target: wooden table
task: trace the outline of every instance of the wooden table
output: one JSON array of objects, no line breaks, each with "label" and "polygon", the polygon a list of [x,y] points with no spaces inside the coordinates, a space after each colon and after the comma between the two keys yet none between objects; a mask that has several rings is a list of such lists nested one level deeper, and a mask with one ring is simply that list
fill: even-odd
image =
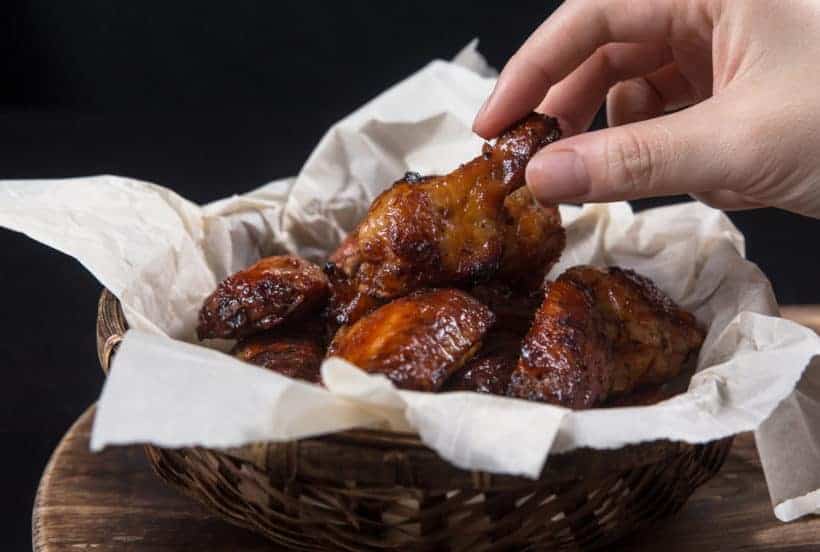
[{"label": "wooden table", "polygon": [[[113,448],[96,455],[89,452],[88,443],[94,410],[92,406],[70,429],[57,448],[42,477],[33,511],[33,547],[36,552],[120,551],[151,552],[185,550],[220,551],[256,551],[276,549],[273,545],[248,531],[234,527],[212,516],[197,503],[168,487],[152,473],[141,447]],[[698,490],[679,514],[658,526],[635,535],[610,550],[635,552],[652,550],[675,551],[820,551],[820,517],[784,524],[774,518],[762,471],[751,434],[738,435],[726,464],[718,475]],[[820,306],[784,309],[784,315],[820,329]]]}]

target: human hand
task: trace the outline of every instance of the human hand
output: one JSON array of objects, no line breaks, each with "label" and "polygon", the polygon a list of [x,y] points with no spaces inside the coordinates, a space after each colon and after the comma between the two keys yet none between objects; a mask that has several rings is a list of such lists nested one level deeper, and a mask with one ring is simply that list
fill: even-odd
[{"label": "human hand", "polygon": [[[475,120],[474,131],[489,139],[532,109],[558,117],[566,136],[577,134],[546,147],[528,163],[526,178],[531,191],[541,201],[608,201],[688,193],[714,207],[731,209],[773,206],[820,218],[820,96],[818,76],[820,65],[820,4],[815,0],[575,0],[566,2],[531,35],[502,71],[495,88]],[[610,128],[582,134],[588,127],[606,98]]]}]

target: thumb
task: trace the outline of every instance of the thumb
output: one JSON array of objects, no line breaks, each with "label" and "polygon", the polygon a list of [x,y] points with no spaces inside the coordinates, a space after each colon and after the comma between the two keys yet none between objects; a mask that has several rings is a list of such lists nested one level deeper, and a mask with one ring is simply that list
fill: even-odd
[{"label": "thumb", "polygon": [[721,124],[719,109],[713,101],[707,101],[689,109],[649,120],[579,135],[557,142],[541,150],[527,165],[526,179],[532,193],[541,203],[554,203],[559,201],[598,202],[703,192],[719,189],[733,189],[732,180],[742,183],[742,175],[737,171],[733,132],[723,132],[720,127],[732,129],[732,125]]}]

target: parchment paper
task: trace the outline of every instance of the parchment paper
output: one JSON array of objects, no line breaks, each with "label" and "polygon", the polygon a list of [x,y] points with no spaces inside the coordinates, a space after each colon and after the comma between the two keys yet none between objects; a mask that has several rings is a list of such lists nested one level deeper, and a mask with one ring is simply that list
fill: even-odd
[{"label": "parchment paper", "polygon": [[[791,397],[766,424],[761,449],[772,494],[777,503],[818,489],[816,438],[820,412],[816,406],[817,386],[792,394],[811,358],[820,352],[820,338],[806,328],[780,318],[769,282],[756,266],[744,259],[744,239],[724,214],[695,202],[634,214],[626,203],[561,208],[568,234],[568,247],[553,275],[574,264],[621,265],[644,273],[710,329],[688,392],[654,406],[573,412],[559,407],[473,393],[425,394],[396,390],[383,376],[369,376],[346,362],[331,358],[321,367],[326,389],[296,381],[238,361],[218,351],[225,343],[194,344],[193,335],[197,310],[219,280],[264,256],[289,251],[319,261],[354,227],[375,195],[408,170],[430,173],[447,171],[478,153],[482,141],[470,133],[471,119],[491,88],[493,72],[470,44],[453,62],[434,61],[329,129],[297,177],[275,181],[255,191],[200,207],[157,185],[111,176],[61,180],[0,182],[0,223],[77,258],[122,301],[130,325],[101,395],[92,437],[92,448],[143,441],[165,446],[201,445],[227,448],[254,441],[291,439],[355,427],[378,427],[415,431],[442,456],[460,467],[537,477],[550,453],[581,446],[608,448],[660,438],[700,443],[759,427],[784,398]],[[778,513],[791,519],[815,508],[815,495]],[[802,432],[788,431],[800,423]]]}]

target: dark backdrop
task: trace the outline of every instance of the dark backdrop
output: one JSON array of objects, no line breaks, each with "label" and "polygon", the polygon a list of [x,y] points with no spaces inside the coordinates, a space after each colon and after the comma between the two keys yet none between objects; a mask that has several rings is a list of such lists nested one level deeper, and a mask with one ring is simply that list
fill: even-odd
[{"label": "dark backdrop", "polygon": [[[163,184],[200,203],[250,189],[274,178],[294,174],[327,127],[374,95],[436,57],[449,58],[476,35],[481,38],[480,48],[494,66],[500,66],[557,2],[515,2],[508,8],[465,1],[426,2],[119,2],[7,0],[0,9],[0,178],[46,178],[108,173],[131,176]],[[5,380],[0,391],[0,436],[3,450],[0,507],[2,549],[29,549],[31,507],[40,472],[65,429],[98,395],[102,381],[94,350],[95,304],[101,287],[78,263],[8,231],[0,230],[0,306],[0,350]],[[731,215],[747,236],[749,256],[769,274],[782,303],[819,302],[820,255],[797,254],[817,232],[819,223],[771,209]]]}]

